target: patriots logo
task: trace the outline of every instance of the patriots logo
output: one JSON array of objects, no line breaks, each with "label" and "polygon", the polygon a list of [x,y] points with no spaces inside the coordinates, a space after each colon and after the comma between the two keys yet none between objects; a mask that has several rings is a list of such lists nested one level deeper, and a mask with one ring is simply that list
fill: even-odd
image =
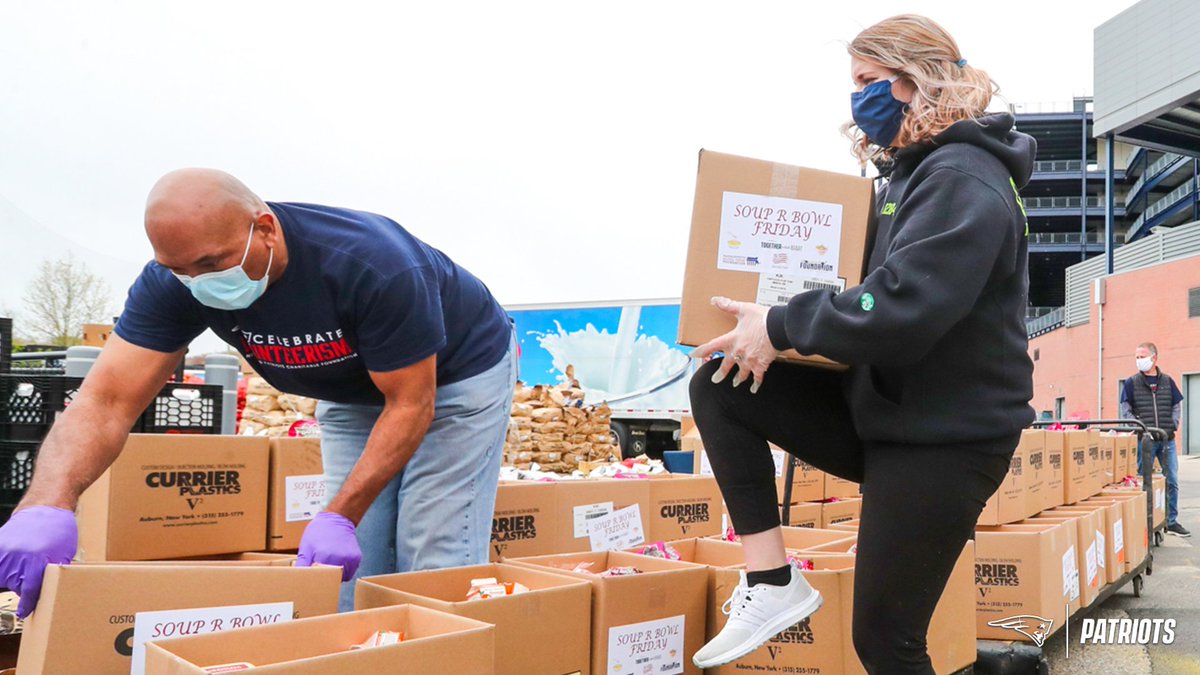
[{"label": "patriots logo", "polygon": [[1018,632],[1030,638],[1038,647],[1042,647],[1051,630],[1053,619],[1047,619],[1034,615],[1022,615],[990,622],[987,626],[1010,629]]}]

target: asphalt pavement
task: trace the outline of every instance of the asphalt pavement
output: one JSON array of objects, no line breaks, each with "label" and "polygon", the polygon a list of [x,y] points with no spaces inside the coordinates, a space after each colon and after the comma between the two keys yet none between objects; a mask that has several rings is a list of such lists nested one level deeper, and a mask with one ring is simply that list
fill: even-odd
[{"label": "asphalt pavement", "polygon": [[[1097,609],[1070,619],[1070,646],[1066,640],[1067,631],[1060,631],[1045,643],[1044,651],[1053,675],[1200,675],[1200,456],[1180,456],[1179,521],[1196,535],[1185,539],[1167,533],[1160,546],[1153,548],[1153,573],[1145,577],[1141,597],[1134,597],[1132,584],[1120,589]],[[1170,644],[1129,645],[1081,643],[1081,621],[1083,617],[1099,619],[1174,619],[1174,641]]]}]

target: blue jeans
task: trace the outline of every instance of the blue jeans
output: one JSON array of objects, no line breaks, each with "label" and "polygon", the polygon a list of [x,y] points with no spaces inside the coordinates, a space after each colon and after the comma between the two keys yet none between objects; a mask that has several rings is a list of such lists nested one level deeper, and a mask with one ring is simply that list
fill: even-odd
[{"label": "blue jeans", "polygon": [[1158,441],[1148,441],[1144,442],[1142,451],[1139,455],[1138,467],[1139,477],[1142,473],[1144,459],[1151,461],[1151,469],[1156,458],[1162,470],[1166,485],[1166,495],[1167,525],[1176,524],[1178,512],[1178,459],[1176,453],[1176,445],[1174,440],[1164,442]]},{"label": "blue jeans", "polygon": [[[364,557],[354,579],[342,585],[338,611],[353,610],[355,579],[362,577],[486,563],[499,473],[517,373],[516,349],[512,348],[493,368],[476,376],[437,388],[434,418],[422,442],[403,470],[389,482],[358,525],[357,536]],[[382,406],[344,404],[321,401],[316,409],[322,432],[321,443],[328,496],[336,494],[355,465],[382,410]]]}]

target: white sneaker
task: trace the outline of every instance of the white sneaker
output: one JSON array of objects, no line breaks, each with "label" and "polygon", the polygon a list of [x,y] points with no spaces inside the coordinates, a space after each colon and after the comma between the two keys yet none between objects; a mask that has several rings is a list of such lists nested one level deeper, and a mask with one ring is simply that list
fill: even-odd
[{"label": "white sneaker", "polygon": [[819,592],[812,588],[795,567],[791,566],[792,580],[786,587],[767,584],[747,585],[746,573],[742,571],[740,582],[727,602],[723,605],[722,610],[729,618],[724,628],[693,657],[693,663],[700,669],[712,668],[735,661],[760,647],[771,638],[814,613],[821,607],[823,600]]}]

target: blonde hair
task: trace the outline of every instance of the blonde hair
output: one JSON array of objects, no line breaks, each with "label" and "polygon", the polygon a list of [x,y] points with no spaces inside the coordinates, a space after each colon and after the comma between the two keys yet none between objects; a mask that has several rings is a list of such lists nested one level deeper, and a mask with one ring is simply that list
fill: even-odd
[{"label": "blonde hair", "polygon": [[[986,72],[966,63],[953,37],[932,19],[907,13],[884,20],[862,31],[847,47],[851,56],[886,67],[913,84],[916,90],[904,116],[903,123],[893,143],[899,146],[930,140],[956,122],[977,119],[984,115],[999,87]],[[852,121],[843,125],[843,132],[852,142],[852,153],[863,163],[890,155],[893,150],[877,146]]]}]

